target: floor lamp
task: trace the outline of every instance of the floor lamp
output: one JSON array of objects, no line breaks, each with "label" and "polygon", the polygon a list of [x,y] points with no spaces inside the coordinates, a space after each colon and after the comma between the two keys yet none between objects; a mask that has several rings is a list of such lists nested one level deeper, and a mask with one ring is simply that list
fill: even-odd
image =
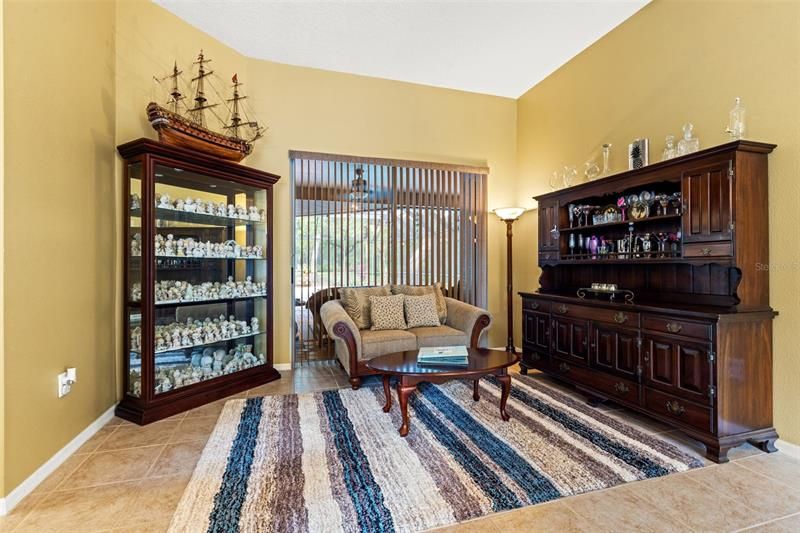
[{"label": "floor lamp", "polygon": [[515,352],[513,336],[513,296],[512,281],[513,277],[512,260],[512,223],[521,216],[527,209],[519,207],[507,207],[493,210],[494,214],[506,223],[507,233],[507,312],[507,342],[506,351],[514,353]]}]

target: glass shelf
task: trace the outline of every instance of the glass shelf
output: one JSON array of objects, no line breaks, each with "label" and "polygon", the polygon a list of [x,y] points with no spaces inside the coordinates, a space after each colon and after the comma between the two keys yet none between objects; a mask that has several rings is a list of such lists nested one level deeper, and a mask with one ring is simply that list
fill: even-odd
[{"label": "glass shelf", "polygon": [[[225,217],[202,213],[196,213],[165,208],[155,207],[156,221],[181,222],[202,225],[220,227],[259,226],[264,226],[266,222],[237,218]],[[131,217],[141,217],[141,209],[130,209]]]},{"label": "glass shelf", "polygon": [[[268,294],[264,293],[234,298],[227,298],[203,300],[180,300],[160,301],[155,303],[156,307],[181,307],[188,306],[227,303],[254,300],[261,298],[266,298]],[[141,305],[141,301],[129,301],[129,306],[136,307]]]},{"label": "glass shelf", "polygon": [[671,214],[667,215],[662,215],[650,216],[642,219],[636,220],[629,219],[624,221],[613,222],[598,224],[586,225],[570,227],[565,227],[559,228],[558,232],[570,232],[589,231],[596,228],[611,228],[621,226],[628,226],[631,222],[635,225],[652,222],[675,220],[682,218],[680,214]]},{"label": "glass shelf", "polygon": [[[229,342],[234,340],[255,337],[262,335],[266,335],[267,331],[260,331],[247,334],[204,343],[182,346],[175,348],[172,347],[159,350],[154,350],[155,355],[170,352],[175,352],[188,349],[192,349],[200,347],[208,347]],[[139,350],[131,349],[130,352],[137,355],[142,352]]]}]

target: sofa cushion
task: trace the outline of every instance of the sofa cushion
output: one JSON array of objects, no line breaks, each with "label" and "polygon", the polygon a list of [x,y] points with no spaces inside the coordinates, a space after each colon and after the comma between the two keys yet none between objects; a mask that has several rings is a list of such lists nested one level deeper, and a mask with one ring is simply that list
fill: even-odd
[{"label": "sofa cushion", "polygon": [[406,330],[407,326],[404,315],[404,295],[400,294],[399,295],[379,296],[370,296],[371,319],[372,325],[370,329],[374,331],[381,330]]},{"label": "sofa cushion", "polygon": [[373,295],[380,296],[386,296],[391,294],[390,286],[386,285],[380,287],[358,288],[343,288],[339,289],[341,303],[345,310],[360,330],[371,328],[370,309],[370,304],[369,297]]},{"label": "sofa cushion", "polygon": [[439,282],[432,285],[423,286],[403,285],[394,285],[390,287],[393,294],[404,294],[408,296],[418,296],[428,294],[434,294],[436,298],[436,306],[440,324],[445,324],[447,317],[447,306]]},{"label": "sofa cushion", "polygon": [[417,338],[414,334],[401,330],[381,330],[377,331],[365,330],[361,332],[361,340],[362,346],[361,359],[367,360],[377,356],[395,352],[399,352],[413,350],[417,349]]},{"label": "sofa cushion", "polygon": [[434,327],[420,327],[407,330],[414,334],[417,340],[417,347],[453,346],[458,345],[469,346],[469,336],[464,332],[449,326],[438,326]]},{"label": "sofa cushion", "polygon": [[434,327],[440,325],[439,318],[437,311],[435,295],[431,293],[419,296],[404,296],[405,315],[408,328],[423,327]]}]

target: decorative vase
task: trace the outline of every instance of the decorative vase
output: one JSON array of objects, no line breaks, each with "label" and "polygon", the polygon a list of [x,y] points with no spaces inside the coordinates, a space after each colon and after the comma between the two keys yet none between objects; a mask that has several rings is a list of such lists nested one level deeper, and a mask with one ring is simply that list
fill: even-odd
[{"label": "decorative vase", "polygon": [[593,235],[589,240],[589,250],[592,257],[592,259],[596,259],[596,256],[598,248],[599,242],[597,237]]},{"label": "decorative vase", "polygon": [[610,173],[610,150],[613,144],[609,143],[604,143],[602,146],[603,162],[603,166],[602,175],[605,176]]}]

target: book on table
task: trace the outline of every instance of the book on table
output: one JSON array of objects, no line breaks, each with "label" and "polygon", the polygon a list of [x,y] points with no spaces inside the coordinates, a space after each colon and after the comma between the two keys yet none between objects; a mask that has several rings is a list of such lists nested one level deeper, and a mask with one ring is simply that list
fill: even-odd
[{"label": "book on table", "polygon": [[417,360],[419,364],[428,365],[453,366],[468,366],[468,352],[466,346],[445,346],[443,347],[423,347],[419,349],[418,358]]}]

